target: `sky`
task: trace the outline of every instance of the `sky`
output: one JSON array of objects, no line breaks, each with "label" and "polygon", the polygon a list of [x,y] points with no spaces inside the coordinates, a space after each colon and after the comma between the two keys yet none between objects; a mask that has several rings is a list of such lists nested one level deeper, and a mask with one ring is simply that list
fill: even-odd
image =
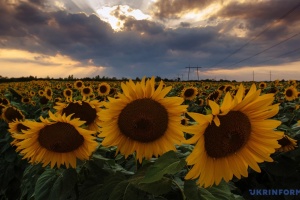
[{"label": "sky", "polygon": [[5,77],[25,77],[29,76],[63,78],[72,75],[76,78],[103,76],[122,78],[129,78],[157,76],[170,79],[192,80],[205,79],[246,81],[292,80],[300,80],[300,0],[294,0],[121,0],[0,0],[0,76]]}]

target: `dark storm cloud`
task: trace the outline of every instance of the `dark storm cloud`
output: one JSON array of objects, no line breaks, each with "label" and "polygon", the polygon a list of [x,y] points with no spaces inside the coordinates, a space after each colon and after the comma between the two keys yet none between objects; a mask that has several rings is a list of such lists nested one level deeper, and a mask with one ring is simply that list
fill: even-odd
[{"label": "dark storm cloud", "polygon": [[217,0],[159,0],[154,3],[153,8],[154,16],[158,17],[161,19],[175,18],[179,18],[182,14],[187,12],[191,10],[201,10],[205,8],[212,3],[216,1]]},{"label": "dark storm cloud", "polygon": [[[242,59],[246,58],[292,34],[291,30],[299,26],[299,19],[291,14],[290,22],[287,17],[278,25],[273,27],[264,34],[264,40],[257,39],[243,49],[220,64],[215,64],[248,42],[251,37],[237,37],[230,33],[234,28],[245,31],[251,36],[256,34],[279,16],[272,13],[279,10],[280,3],[270,5],[265,3],[249,4],[231,4],[223,8],[216,16],[212,16],[208,21],[214,22],[223,17],[231,18],[214,26],[194,27],[190,24],[185,22],[181,23],[181,27],[171,29],[160,23],[147,20],[137,20],[131,17],[126,17],[117,12],[113,13],[124,21],[123,31],[114,32],[109,24],[103,21],[93,14],[75,13],[69,13],[65,11],[56,11],[48,12],[36,4],[24,2],[13,7],[0,3],[0,29],[0,43],[7,48],[21,49],[48,55],[53,55],[60,53],[83,63],[88,63],[91,58],[96,66],[107,66],[112,75],[122,77],[129,77],[159,75],[176,74],[181,72],[189,65],[203,67],[202,71],[209,67],[227,67]],[[282,54],[282,50],[290,51],[298,47],[299,37],[281,45],[279,49],[273,49],[262,56],[258,56],[249,63],[257,63]],[[200,5],[193,1],[185,1],[184,9],[180,8],[172,10],[167,10],[164,16],[169,17],[188,9]],[[284,62],[296,60],[296,55],[292,54],[276,60],[278,65]],[[285,5],[283,8],[287,9],[294,5],[291,1],[287,1],[290,6]],[[203,1],[201,5],[206,5],[208,1]],[[240,66],[235,64],[232,68]],[[41,62],[38,58],[35,62]]]},{"label": "dark storm cloud", "polygon": [[243,25],[241,26],[249,31],[250,29],[248,37],[252,37],[266,29],[261,35],[261,39],[276,38],[289,33],[295,28],[299,28],[300,16],[300,2],[295,0],[277,0],[273,1],[261,1],[257,2],[253,1],[245,2],[246,3],[233,2],[228,5],[214,16],[220,18],[228,17],[235,20],[237,26]]},{"label": "dark storm cloud", "polygon": [[164,27],[160,24],[158,24],[154,22],[147,20],[136,20],[133,18],[126,18],[125,22],[124,23],[124,30],[128,31],[132,31],[143,32],[151,35],[158,34],[162,33],[164,31]]},{"label": "dark storm cloud", "polygon": [[34,6],[31,5],[27,3],[20,3],[18,7],[17,5],[15,16],[16,20],[28,25],[35,24],[42,24],[46,23],[49,19],[49,16],[43,12],[44,11],[38,9]]}]

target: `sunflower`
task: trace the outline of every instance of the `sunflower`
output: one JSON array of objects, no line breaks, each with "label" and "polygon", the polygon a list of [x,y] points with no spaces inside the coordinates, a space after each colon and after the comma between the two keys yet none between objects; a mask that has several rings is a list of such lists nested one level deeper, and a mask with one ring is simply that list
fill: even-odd
[{"label": "sunflower", "polygon": [[43,105],[46,105],[49,101],[49,99],[44,96],[43,96],[39,99],[39,103]]},{"label": "sunflower", "polygon": [[280,85],[279,84],[279,80],[278,79],[276,80],[272,83],[276,86]]},{"label": "sunflower", "polygon": [[[12,136],[15,134],[23,134],[22,130],[27,130],[30,128],[24,125],[24,121],[21,121],[17,119],[18,120],[14,120],[14,121],[9,123],[9,128],[8,130]],[[17,142],[22,141],[18,139],[14,139],[11,143],[14,147]]]},{"label": "sunflower", "polygon": [[61,88],[61,84],[58,84],[54,87],[58,90],[62,89]]},{"label": "sunflower", "polygon": [[117,95],[117,89],[115,88],[110,88],[109,94],[107,94],[111,97],[115,97],[113,96]]},{"label": "sunflower", "polygon": [[98,91],[97,89],[99,95],[102,96],[107,96],[110,92],[110,85],[108,83],[104,82],[102,83],[100,83],[98,87]]},{"label": "sunflower", "polygon": [[78,119],[71,119],[71,114],[70,116],[55,114],[49,112],[50,119],[40,118],[42,122],[27,121],[22,123],[29,128],[28,130],[22,130],[23,134],[13,134],[12,136],[19,141],[15,143],[17,147],[16,151],[23,155],[23,159],[28,159],[30,163],[34,164],[37,163],[43,163],[43,168],[50,163],[52,169],[56,164],[59,169],[61,165],[65,165],[68,169],[69,167],[76,168],[76,158],[82,160],[86,160],[97,147],[97,143],[92,135],[94,131],[87,130],[79,127],[85,122]]},{"label": "sunflower", "polygon": [[181,96],[186,100],[193,100],[196,96],[198,93],[198,92],[197,88],[193,87],[188,87],[186,88],[182,91]]},{"label": "sunflower", "polygon": [[260,90],[261,89],[265,89],[267,86],[268,85],[264,82],[260,82],[259,85]]},{"label": "sunflower", "polygon": [[218,185],[222,178],[227,182],[233,178],[233,175],[240,179],[241,175],[247,178],[248,174],[248,165],[254,170],[260,173],[259,163],[266,161],[273,161],[269,154],[275,153],[275,149],[280,147],[277,141],[283,137],[283,132],[274,131],[275,128],[279,126],[281,122],[277,120],[269,119],[278,113],[279,109],[279,104],[272,105],[274,98],[274,94],[266,94],[260,96],[261,90],[257,90],[254,83],[247,94],[243,99],[244,89],[242,83],[236,95],[232,99],[230,93],[226,93],[221,107],[213,101],[208,101],[212,110],[212,114],[206,115],[195,113],[187,113],[199,124],[192,126],[186,127],[185,132],[195,135],[185,142],[191,144],[196,143],[195,147],[191,154],[186,159],[188,165],[194,165],[185,177],[186,179],[199,178],[197,182],[201,186],[208,187],[214,184]]},{"label": "sunflower", "polygon": [[215,90],[215,91],[209,94],[206,99],[207,105],[209,100],[210,102],[210,100],[213,101],[217,102],[220,98],[222,94],[222,91],[218,90]]},{"label": "sunflower", "polygon": [[278,87],[273,86],[271,87],[270,88],[267,92],[269,93],[273,93],[276,94],[280,91],[276,88]]},{"label": "sunflower", "polygon": [[72,99],[73,91],[71,89],[67,88],[65,90],[64,88],[63,94],[66,99],[66,101],[72,101]]},{"label": "sunflower", "polygon": [[183,115],[181,120],[181,124],[185,126],[187,126],[189,123],[189,119]]},{"label": "sunflower", "polygon": [[24,121],[17,119],[15,120],[14,121],[9,123],[9,127],[8,131],[12,134],[21,134],[22,132],[22,130],[27,130],[30,128],[24,125]]},{"label": "sunflower", "polygon": [[84,82],[80,80],[79,80],[74,83],[74,87],[77,89],[80,89],[84,87]]},{"label": "sunflower", "polygon": [[226,86],[223,91],[226,93],[227,92],[231,91],[233,88],[234,87],[230,85],[226,85]]},{"label": "sunflower", "polygon": [[3,119],[8,123],[13,122],[15,120],[21,120],[21,121],[25,120],[25,116],[23,115],[22,111],[17,108],[13,106],[7,106],[9,107],[4,107],[2,111],[2,119]]},{"label": "sunflower", "polygon": [[82,100],[84,100],[88,98],[89,98],[89,96],[93,93],[93,89],[89,86],[85,86],[87,87],[83,87],[81,90]]},{"label": "sunflower", "polygon": [[286,88],[284,93],[285,95],[285,99],[288,101],[292,101],[296,99],[297,97],[298,92],[296,88],[293,86],[289,86],[291,87]]},{"label": "sunflower", "polygon": [[50,87],[46,87],[44,91],[44,95],[48,100],[52,100],[53,91],[52,90]]},{"label": "sunflower", "polygon": [[30,96],[32,97],[36,95],[37,94],[33,91],[30,91]]},{"label": "sunflower", "polygon": [[39,90],[38,92],[39,96],[44,96],[44,92],[45,93],[43,90]]},{"label": "sunflower", "polygon": [[280,148],[276,149],[276,151],[281,152],[287,152],[293,150],[297,147],[298,147],[297,144],[297,140],[294,139],[286,135],[284,135],[283,138],[281,138],[278,142],[281,146]]},{"label": "sunflower", "polygon": [[100,121],[97,115],[97,113],[101,111],[101,106],[102,108],[103,104],[97,100],[91,100],[93,101],[86,100],[84,101],[76,101],[67,103],[63,103],[57,102],[55,106],[52,108],[56,109],[57,113],[62,115],[64,114],[68,115],[73,114],[71,118],[71,119],[75,118],[79,118],[80,120],[85,121],[85,123],[88,127],[89,130],[91,130],[99,132]]},{"label": "sunflower", "polygon": [[0,98],[0,102],[1,104],[6,106],[10,106],[10,101],[8,99],[4,98]]},{"label": "sunflower", "polygon": [[104,104],[107,109],[102,110],[99,114],[102,128],[99,137],[103,137],[102,145],[107,146],[117,146],[117,153],[119,152],[125,155],[125,157],[135,152],[136,159],[142,162],[143,158],[150,159],[153,155],[157,157],[170,150],[176,150],[175,145],[179,145],[184,140],[183,127],[181,124],[181,115],[186,112],[187,105],[181,105],[185,99],[178,97],[164,97],[173,88],[170,86],[163,88],[163,82],[161,81],[157,89],[155,91],[155,78],[153,77],[145,82],[145,77],[139,82],[135,83],[131,80],[125,83],[120,83],[124,94],[120,94],[118,99],[108,97],[109,101]]},{"label": "sunflower", "polygon": [[204,104],[204,100],[203,99],[199,99],[199,103],[198,104],[199,106],[203,106]]},{"label": "sunflower", "polygon": [[31,103],[31,99],[27,97],[22,97],[21,102],[25,104],[30,104]]}]

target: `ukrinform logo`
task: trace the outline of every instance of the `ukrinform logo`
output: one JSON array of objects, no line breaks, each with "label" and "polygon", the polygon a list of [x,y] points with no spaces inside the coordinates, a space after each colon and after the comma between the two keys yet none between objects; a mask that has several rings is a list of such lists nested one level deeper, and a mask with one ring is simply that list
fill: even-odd
[{"label": "ukrinform logo", "polygon": [[249,189],[249,191],[250,195],[255,196],[274,195],[277,195],[292,196],[300,195],[300,189]]}]

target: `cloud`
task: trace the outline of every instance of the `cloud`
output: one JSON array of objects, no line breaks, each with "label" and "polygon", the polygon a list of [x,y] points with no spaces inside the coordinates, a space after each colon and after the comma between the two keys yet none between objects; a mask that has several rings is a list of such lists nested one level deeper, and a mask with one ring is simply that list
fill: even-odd
[{"label": "cloud", "polygon": [[[178,73],[185,73],[187,65],[196,66],[201,66],[203,71],[238,68],[242,66],[255,67],[261,67],[261,63],[267,60],[269,61],[262,64],[278,66],[286,63],[298,61],[297,53],[279,56],[298,47],[299,37],[294,38],[264,53],[253,58],[235,65],[233,64],[275,44],[294,34],[296,29],[300,27],[299,18],[294,15],[300,15],[296,11],[284,19],[277,25],[272,27],[261,36],[251,42],[244,48],[229,58],[223,60],[230,54],[249,42],[249,39],[257,34],[282,14],[272,14],[273,11],[279,11],[280,3],[272,3],[265,1],[258,1],[254,4],[244,3],[228,3],[216,14],[207,19],[207,25],[198,27],[187,21],[182,21],[178,27],[171,28],[161,22],[151,18],[139,20],[132,16],[127,16],[115,10],[115,16],[122,19],[124,23],[121,31],[114,31],[110,24],[94,14],[70,12],[67,8],[73,2],[78,8],[84,5],[71,1],[66,1],[62,10],[49,9],[42,1],[33,0],[25,2],[12,6],[8,6],[0,2],[0,49],[17,49],[39,54],[34,59],[27,61],[36,64],[47,65],[50,67],[52,60],[45,64],[45,56],[54,57],[58,55],[66,56],[81,66],[94,67],[100,66],[105,68],[105,73],[118,77],[136,77],[157,75],[162,76],[172,76]],[[153,5],[160,9],[161,17],[178,17],[183,13],[195,8],[200,9],[209,6],[209,1],[162,1],[158,1]],[[288,10],[295,5],[290,1],[286,1],[288,5],[282,6]],[[14,59],[26,62],[20,58],[10,58],[10,63]],[[178,6],[177,2],[183,2],[182,8]],[[163,7],[171,4],[173,8]]]},{"label": "cloud", "polygon": [[153,12],[154,16],[158,17],[161,19],[175,18],[180,18],[181,15],[188,12],[193,10],[197,10],[199,11],[205,8],[209,5],[216,1],[216,0],[166,0],[157,0],[153,5]]}]

